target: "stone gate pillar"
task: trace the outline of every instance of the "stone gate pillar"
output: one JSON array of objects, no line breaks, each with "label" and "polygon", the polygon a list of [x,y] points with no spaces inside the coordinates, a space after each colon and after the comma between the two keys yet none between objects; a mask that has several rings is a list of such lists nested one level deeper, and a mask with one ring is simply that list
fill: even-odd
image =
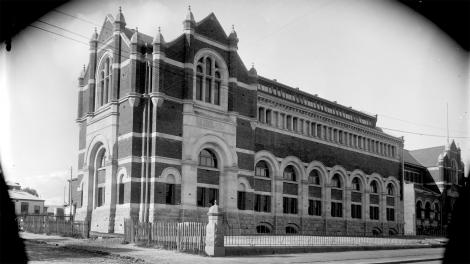
[{"label": "stone gate pillar", "polygon": [[209,208],[208,214],[208,223],[206,227],[206,232],[205,251],[208,256],[215,257],[220,257],[225,256],[224,237],[224,227],[222,221],[224,217],[215,200],[215,204]]}]

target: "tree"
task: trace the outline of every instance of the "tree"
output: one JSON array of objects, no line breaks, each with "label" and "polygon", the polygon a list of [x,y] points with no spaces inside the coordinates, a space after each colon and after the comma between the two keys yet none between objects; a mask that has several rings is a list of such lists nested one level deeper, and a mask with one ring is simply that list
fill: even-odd
[{"label": "tree", "polygon": [[33,195],[37,197],[39,197],[39,196],[36,190],[29,187],[25,187],[27,188],[23,188],[22,190]]}]

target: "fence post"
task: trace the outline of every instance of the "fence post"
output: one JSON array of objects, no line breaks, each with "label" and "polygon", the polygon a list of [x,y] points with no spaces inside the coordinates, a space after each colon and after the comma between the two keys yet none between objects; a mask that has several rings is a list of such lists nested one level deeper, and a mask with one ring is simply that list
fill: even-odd
[{"label": "fence post", "polygon": [[208,256],[219,257],[225,256],[224,237],[224,227],[222,222],[223,218],[223,214],[216,203],[209,209],[208,216],[208,223],[206,227],[206,235],[205,252]]}]

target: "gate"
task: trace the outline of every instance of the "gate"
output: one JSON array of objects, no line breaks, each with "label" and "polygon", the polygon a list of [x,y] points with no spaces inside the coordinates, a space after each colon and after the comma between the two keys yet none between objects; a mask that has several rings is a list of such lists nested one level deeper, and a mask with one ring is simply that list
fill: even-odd
[{"label": "gate", "polygon": [[188,252],[198,254],[203,254],[205,245],[206,223],[202,222],[179,222],[159,221],[151,223],[143,223],[133,219],[125,219],[124,224],[124,241],[131,243],[142,244],[148,246],[155,246],[182,252]]}]

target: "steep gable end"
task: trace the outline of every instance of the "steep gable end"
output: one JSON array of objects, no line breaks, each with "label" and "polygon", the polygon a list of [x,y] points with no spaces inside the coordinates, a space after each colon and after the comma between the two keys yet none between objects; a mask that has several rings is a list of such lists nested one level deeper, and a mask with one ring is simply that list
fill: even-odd
[{"label": "steep gable end", "polygon": [[98,41],[102,44],[111,38],[113,35],[114,25],[113,27],[114,19],[111,15],[107,15],[100,30],[99,35]]},{"label": "steep gable end", "polygon": [[427,148],[423,149],[413,150],[409,152],[414,159],[415,159],[421,164],[426,167],[432,167],[437,166],[439,155],[445,151],[444,146],[436,146],[438,147]]},{"label": "steep gable end", "polygon": [[211,13],[205,18],[197,23],[195,28],[195,32],[206,37],[221,43],[226,44],[227,44],[227,36],[224,30],[220,24],[220,23],[213,13]]}]

